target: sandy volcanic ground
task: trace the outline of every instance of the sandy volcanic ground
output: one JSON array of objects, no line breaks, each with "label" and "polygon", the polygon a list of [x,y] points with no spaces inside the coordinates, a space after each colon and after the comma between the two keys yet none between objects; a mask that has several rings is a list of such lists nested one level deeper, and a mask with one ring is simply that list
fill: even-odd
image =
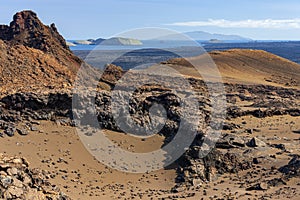
[{"label": "sandy volcanic ground", "polygon": [[[300,178],[293,178],[285,183],[262,191],[257,190],[247,191],[246,189],[255,183],[274,178],[279,178],[283,175],[276,169],[288,163],[291,158],[289,154],[299,154],[300,135],[292,131],[300,129],[300,117],[283,116],[262,118],[247,116],[246,117],[238,118],[231,121],[243,127],[235,132],[240,136],[255,136],[261,139],[270,145],[279,144],[284,144],[288,153],[282,154],[280,149],[266,147],[254,148],[251,151],[261,159],[261,163],[257,164],[253,169],[241,172],[237,174],[227,174],[223,175],[213,182],[205,184],[190,191],[186,191],[177,193],[171,193],[170,189],[174,186],[174,182],[176,175],[176,163],[173,167],[146,174],[128,174],[111,169],[94,159],[83,146],[77,135],[76,130],[72,127],[58,125],[53,122],[43,121],[36,125],[38,131],[30,132],[30,135],[24,136],[17,135],[11,138],[5,137],[0,139],[0,147],[5,154],[23,156],[27,158],[32,168],[40,168],[50,172],[52,178],[51,183],[58,185],[67,194],[74,199],[179,199],[282,199],[300,199]],[[107,137],[118,144],[123,148],[129,151],[136,152],[148,152],[159,148],[163,142],[163,138],[157,135],[143,141],[139,138],[134,137],[120,133],[104,130]],[[248,134],[250,128],[255,131]]]}]

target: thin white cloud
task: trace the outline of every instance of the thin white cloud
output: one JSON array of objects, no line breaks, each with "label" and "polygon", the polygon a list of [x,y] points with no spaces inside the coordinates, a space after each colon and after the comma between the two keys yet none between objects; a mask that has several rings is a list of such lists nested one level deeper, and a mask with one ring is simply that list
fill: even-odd
[{"label": "thin white cloud", "polygon": [[251,19],[247,20],[243,20],[233,21],[222,19],[210,19],[206,21],[197,21],[181,22],[177,22],[166,25],[177,26],[200,27],[205,26],[210,26],[226,28],[274,28],[278,29],[283,28],[290,28],[299,29],[300,27],[300,18],[296,18],[298,19],[273,19],[255,20],[251,20]]}]

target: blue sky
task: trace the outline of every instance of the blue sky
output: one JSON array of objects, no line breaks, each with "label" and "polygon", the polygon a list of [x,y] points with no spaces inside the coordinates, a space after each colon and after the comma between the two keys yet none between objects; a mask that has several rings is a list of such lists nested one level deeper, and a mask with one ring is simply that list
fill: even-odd
[{"label": "blue sky", "polygon": [[35,11],[43,22],[47,24],[54,22],[63,36],[69,39],[83,39],[105,37],[109,37],[124,31],[136,28],[151,27],[158,27],[167,28],[182,32],[199,30],[214,33],[235,34],[254,39],[287,40],[300,40],[300,1],[294,0],[204,0],[111,0],[107,1],[97,0],[28,0],[24,1],[18,0],[1,0],[0,13],[0,24],[7,24],[12,20],[12,16],[15,12],[26,9],[30,9]]}]

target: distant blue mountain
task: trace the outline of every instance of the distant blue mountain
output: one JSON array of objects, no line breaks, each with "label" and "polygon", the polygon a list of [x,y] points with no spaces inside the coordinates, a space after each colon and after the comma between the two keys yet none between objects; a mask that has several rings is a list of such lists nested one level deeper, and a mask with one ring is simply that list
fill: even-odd
[{"label": "distant blue mountain", "polygon": [[[94,40],[95,39],[83,40],[68,40],[68,44],[72,50],[90,50],[94,48],[94,45],[109,46],[113,47],[113,46],[121,48],[122,46],[127,47],[133,47],[133,48],[141,46],[149,48],[167,48],[183,46],[194,46],[198,43],[202,45],[208,44],[225,43],[243,43],[248,42],[253,40],[251,39],[236,35],[214,34],[202,31],[196,31],[192,32],[188,32],[181,34],[172,34],[148,40],[140,40],[133,38],[125,38],[117,37],[106,39],[101,38]],[[187,38],[184,35],[191,37],[194,41]],[[194,42],[197,41],[197,43]]]},{"label": "distant blue mountain", "polygon": [[190,37],[195,40],[200,41],[218,40],[223,41],[252,41],[252,39],[243,37],[242,36],[234,35],[216,34],[212,34],[207,32],[201,31],[194,31],[192,32],[185,32],[184,34]]}]

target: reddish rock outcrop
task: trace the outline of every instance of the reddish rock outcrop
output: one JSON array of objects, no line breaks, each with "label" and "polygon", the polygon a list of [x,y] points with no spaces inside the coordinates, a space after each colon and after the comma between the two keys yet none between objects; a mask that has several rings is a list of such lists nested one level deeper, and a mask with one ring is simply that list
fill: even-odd
[{"label": "reddish rock outcrop", "polygon": [[8,41],[12,44],[20,44],[29,47],[41,50],[45,52],[51,53],[56,56],[64,53],[70,56],[75,60],[80,63],[81,63],[80,59],[76,58],[71,52],[64,39],[59,33],[56,28],[54,23],[49,26],[44,25],[38,18],[36,14],[32,11],[23,11],[17,13],[13,16],[13,20],[9,26],[5,25],[0,25],[0,39],[5,40],[3,41]]},{"label": "reddish rock outcrop", "polygon": [[10,25],[0,25],[0,86],[0,96],[13,93],[39,90],[40,91],[46,91],[56,89],[69,89],[71,88],[77,74],[78,69],[82,66],[87,67],[93,74],[97,74],[97,70],[84,63],[85,62],[71,52],[64,39],[59,33],[54,24],[47,26],[42,23],[34,12],[30,11],[22,11],[15,14]]}]

